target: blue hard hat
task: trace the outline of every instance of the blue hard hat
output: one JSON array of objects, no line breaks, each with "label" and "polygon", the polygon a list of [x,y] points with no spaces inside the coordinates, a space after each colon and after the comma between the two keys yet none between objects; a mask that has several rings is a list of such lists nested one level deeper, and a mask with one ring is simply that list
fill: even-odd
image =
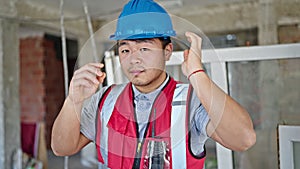
[{"label": "blue hard hat", "polygon": [[109,37],[113,40],[130,39],[150,38],[176,36],[176,32],[174,31],[171,19],[169,15],[164,8],[163,8],[158,4],[152,0],[130,0],[124,7],[118,19],[115,33]]}]

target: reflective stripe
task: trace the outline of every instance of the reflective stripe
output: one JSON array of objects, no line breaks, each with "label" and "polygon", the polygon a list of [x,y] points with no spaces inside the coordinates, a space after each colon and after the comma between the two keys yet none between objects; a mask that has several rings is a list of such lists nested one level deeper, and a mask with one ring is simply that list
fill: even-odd
[{"label": "reflective stripe", "polygon": [[123,90],[126,85],[118,85],[114,86],[104,102],[100,115],[100,116],[102,123],[102,130],[101,137],[100,146],[102,157],[104,161],[104,163],[107,167],[108,161],[108,131],[107,124],[113,111],[115,103],[117,100],[117,98]]},{"label": "reflective stripe", "polygon": [[[173,98],[171,120],[171,141],[172,163],[172,168],[175,169],[182,169],[186,168],[186,105],[186,101],[188,90],[188,84],[177,84],[174,93]],[[177,104],[180,103],[182,104]]]}]

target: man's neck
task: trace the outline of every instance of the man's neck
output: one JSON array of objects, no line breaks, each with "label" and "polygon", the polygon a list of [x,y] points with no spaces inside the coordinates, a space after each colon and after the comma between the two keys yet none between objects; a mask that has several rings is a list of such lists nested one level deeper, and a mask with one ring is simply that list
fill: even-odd
[{"label": "man's neck", "polygon": [[152,84],[151,85],[139,86],[135,85],[136,89],[140,91],[142,93],[149,93],[155,90],[161,86],[165,81],[167,77],[167,76],[166,72],[162,72],[162,74],[163,75],[159,76],[159,78],[152,82],[151,82]]}]

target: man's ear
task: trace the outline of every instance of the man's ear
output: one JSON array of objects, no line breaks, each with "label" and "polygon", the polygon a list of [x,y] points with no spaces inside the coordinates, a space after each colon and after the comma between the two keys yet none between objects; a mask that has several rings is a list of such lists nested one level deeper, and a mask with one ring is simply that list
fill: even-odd
[{"label": "man's ear", "polygon": [[164,50],[165,59],[167,62],[170,58],[172,54],[173,50],[173,45],[174,44],[171,43],[167,44]]}]

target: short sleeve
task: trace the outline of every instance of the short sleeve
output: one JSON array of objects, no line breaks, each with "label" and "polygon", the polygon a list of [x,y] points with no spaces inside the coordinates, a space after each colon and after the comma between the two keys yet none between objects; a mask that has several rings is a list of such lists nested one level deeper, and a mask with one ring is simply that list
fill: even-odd
[{"label": "short sleeve", "polygon": [[196,130],[199,135],[201,134],[207,136],[206,129],[206,127],[209,121],[209,117],[206,110],[205,109],[202,104],[196,109],[196,110],[195,114],[194,119],[193,118],[195,124]]},{"label": "short sleeve", "polygon": [[81,114],[80,129],[81,133],[86,137],[92,141],[95,142],[96,122],[97,112],[99,101],[107,87],[104,87],[98,91],[87,100],[84,103]]},{"label": "short sleeve", "polygon": [[208,138],[208,136],[206,132],[206,128],[209,121],[209,117],[207,112],[194,92],[193,92],[191,97],[190,110],[190,124],[190,131],[191,135],[190,140],[191,138],[191,149],[194,154],[197,155],[201,154],[204,150],[204,146],[206,141]]}]

